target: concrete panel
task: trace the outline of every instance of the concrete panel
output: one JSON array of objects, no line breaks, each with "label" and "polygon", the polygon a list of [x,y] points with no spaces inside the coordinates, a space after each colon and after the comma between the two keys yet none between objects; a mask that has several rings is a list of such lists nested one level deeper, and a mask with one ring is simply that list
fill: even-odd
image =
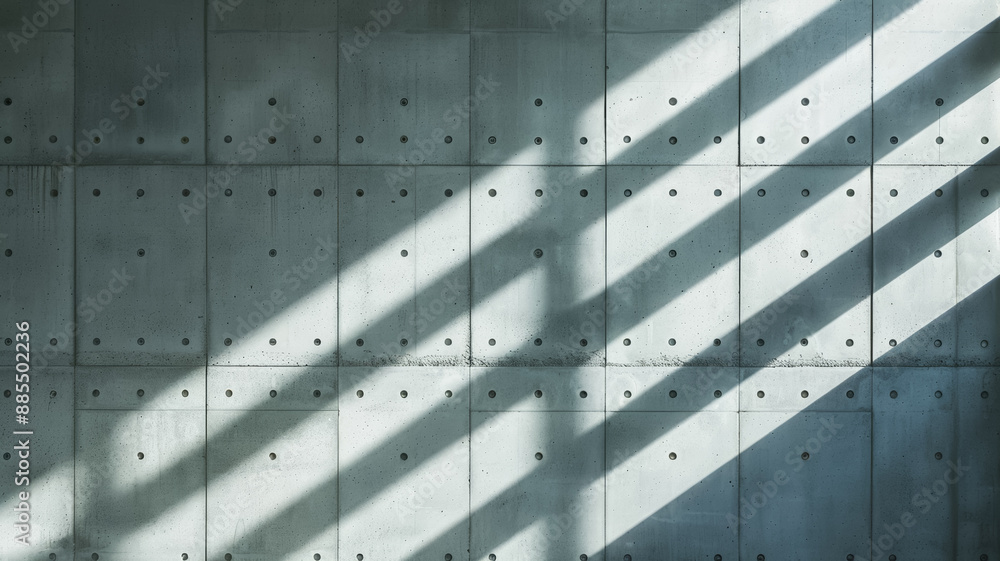
[{"label": "concrete panel", "polygon": [[287,32],[310,31],[337,31],[338,0],[286,0],[279,3],[268,3],[233,1],[206,2],[207,18],[207,26],[210,31],[278,31]]},{"label": "concrete panel", "polygon": [[471,404],[474,411],[604,411],[605,400],[604,396],[605,380],[604,369],[599,367],[569,368],[502,368],[472,368]]},{"label": "concrete panel", "polygon": [[600,34],[573,34],[486,32],[473,32],[472,37],[472,60],[471,73],[475,90],[476,108],[471,113],[472,127],[472,163],[477,164],[519,164],[534,165],[557,164],[598,165],[605,163],[603,131],[604,111],[603,104],[605,55]]},{"label": "concrete panel", "polygon": [[421,33],[432,32],[459,32],[468,30],[470,14],[469,0],[458,0],[446,2],[423,3],[398,0],[394,2],[390,0],[354,0],[339,2],[339,23],[341,28],[342,42],[354,40],[350,45],[363,50],[368,43],[351,35],[361,30],[371,42],[376,42],[384,38],[386,32]]},{"label": "concrete panel", "polygon": [[959,175],[957,195],[958,214],[957,261],[957,360],[959,365],[1000,365],[1000,257],[1000,167],[968,167]]},{"label": "concrete panel", "polygon": [[873,514],[872,557],[894,555],[900,559],[929,560],[952,556],[956,549],[956,534],[952,529],[957,521],[958,495],[953,483],[961,480],[952,468],[960,463],[966,465],[969,460],[957,447],[956,372],[954,368],[876,368],[874,380],[874,424],[872,453],[875,459],[872,484]]},{"label": "concrete panel", "polygon": [[422,167],[403,177],[401,167],[341,167],[340,172],[340,238],[341,242],[340,321],[340,348],[344,365],[420,364],[425,365],[468,365],[469,342],[468,293],[469,168],[447,167]]},{"label": "concrete panel", "polygon": [[[37,32],[30,40],[23,37],[22,24],[2,33],[7,40],[0,42],[0,141],[0,164],[37,164],[68,163],[65,157],[73,152],[72,145],[75,141],[73,132],[74,58],[74,33]],[[0,29],[5,28],[7,22],[22,22],[21,17],[29,17],[41,11],[36,3],[10,19],[0,15]],[[51,21],[54,27],[57,22],[73,24],[72,6],[60,6],[60,10]],[[6,11],[9,7],[6,3],[0,10]]]},{"label": "concrete panel", "polygon": [[77,280],[77,360],[79,364],[128,365],[156,364],[161,365],[200,364],[205,362],[205,220],[203,212],[185,213],[181,205],[190,205],[205,185],[205,169],[200,167],[85,167],[77,171]]},{"label": "concrete panel", "polygon": [[76,369],[76,391],[75,404],[77,410],[124,410],[128,411],[153,410],[188,411],[188,415],[198,416],[193,412],[204,411],[206,400],[205,392],[206,376],[205,367],[143,367],[121,366],[81,366]]},{"label": "concrete panel", "polygon": [[336,559],[338,532],[337,506],[338,421],[336,412],[262,411],[210,411],[207,422],[210,437],[207,448],[208,489],[207,496],[207,559],[299,559]]},{"label": "concrete panel", "polygon": [[1000,410],[997,403],[1000,396],[1000,368],[958,368],[955,403],[958,411],[958,429],[955,435],[959,452],[958,459],[964,460],[969,467],[962,479],[956,484],[959,508],[956,540],[958,544],[957,557],[975,559],[987,555],[988,559],[1000,554],[1000,476],[995,466],[1000,465]]},{"label": "concrete panel", "polygon": [[956,2],[914,2],[910,0],[880,0],[875,2],[874,73],[873,91],[876,102],[874,116],[874,153],[877,162],[889,164],[973,164],[993,152],[1000,137],[1000,119],[994,109],[1000,101],[1000,69],[992,56],[1000,47],[997,24],[1000,8],[992,0],[963,0]]},{"label": "concrete panel", "polygon": [[469,158],[468,118],[470,109],[496,86],[486,77],[474,77],[471,88],[475,95],[470,95],[469,58],[469,37],[467,33],[384,33],[371,40],[364,49],[343,55],[339,63],[339,163],[347,164],[468,164]]},{"label": "concrete panel", "polygon": [[[67,1],[63,3],[57,1],[55,6],[48,6],[48,11],[43,10],[37,0],[11,0],[0,5],[0,27],[4,32],[5,39],[8,32],[16,33],[19,37],[14,41],[20,44],[20,39],[24,39],[29,43],[37,37],[29,38],[25,35],[32,35],[33,28],[43,32],[62,31],[72,31],[74,27],[74,17],[75,3]],[[32,27],[27,26],[30,21]],[[43,15],[37,14],[43,11]]]},{"label": "concrete panel", "polygon": [[655,0],[607,0],[607,30],[612,31],[666,31],[681,30],[687,32],[696,32],[730,17],[737,8],[733,0],[682,0],[666,3]]},{"label": "concrete panel", "polygon": [[608,168],[609,193],[608,240],[608,322],[610,334],[616,339],[609,342],[608,360],[610,364],[637,365],[737,365],[739,313],[739,241],[738,172],[735,167],[615,167]]},{"label": "concrete panel", "polygon": [[[622,2],[615,2],[622,29],[607,35],[607,120],[608,162],[617,164],[736,164],[738,155],[739,55],[739,12],[735,6],[728,8],[715,1],[693,6],[691,2],[648,4],[625,10]],[[633,21],[639,14],[650,16],[649,20]]]},{"label": "concrete panel", "polygon": [[603,362],[605,261],[605,194],[603,169],[592,167],[475,167],[472,173],[472,283],[473,364],[481,366],[516,365],[599,365]]},{"label": "concrete panel", "polygon": [[209,162],[220,164],[303,164],[336,163],[337,151],[336,123],[337,119],[337,60],[335,32],[290,33],[225,32],[210,34],[207,40],[208,110],[208,130]]},{"label": "concrete panel", "polygon": [[76,147],[77,160],[88,164],[111,163],[205,163],[205,51],[204,46],[205,4],[200,0],[176,0],[168,3],[146,0],[122,4],[113,0],[93,0],[78,12],[76,75],[76,129],[81,136]]},{"label": "concrete panel", "polygon": [[872,410],[872,372],[870,368],[832,367],[819,368],[813,367],[787,368],[764,368],[742,369],[740,391],[740,411],[783,411],[788,412],[823,411],[863,412]]},{"label": "concrete panel", "polygon": [[608,411],[671,411],[706,412],[737,411],[739,406],[739,369],[735,367],[669,367],[665,368],[649,367],[607,367],[607,377]]},{"label": "concrete panel", "polygon": [[468,559],[469,471],[469,412],[467,368],[340,368],[341,397],[340,474],[341,559],[353,559],[358,555],[373,559],[438,558]]},{"label": "concrete panel", "polygon": [[77,410],[75,426],[75,511],[76,529],[75,534],[76,560],[97,559],[117,561],[142,557],[159,561],[176,560],[187,554],[189,560],[205,560],[205,415],[184,411],[162,410],[125,411]]},{"label": "concrete panel", "polygon": [[875,364],[925,366],[954,364],[956,353],[956,229],[957,169],[945,167],[893,167],[877,166],[873,172],[874,261],[873,334]]},{"label": "concrete panel", "polygon": [[210,410],[259,410],[300,411],[337,410],[338,404],[336,367],[209,367],[207,405]]},{"label": "concrete panel", "polygon": [[508,2],[496,1],[488,2],[476,1],[471,4],[471,21],[473,30],[511,30],[533,32],[562,33],[601,31],[604,30],[605,0],[567,2],[560,0],[541,0],[530,2]]},{"label": "concrete panel", "polygon": [[[871,528],[871,440],[872,418],[870,413],[845,412],[829,413],[747,412],[740,415],[740,502],[739,509],[741,559],[826,558],[830,559],[867,558]],[[731,515],[726,518],[731,521],[737,516]]]},{"label": "concrete panel", "polygon": [[471,558],[475,560],[500,559],[580,559],[582,554],[593,560],[603,560],[603,531],[605,524],[604,452],[605,448],[604,413],[591,412],[548,412],[480,413],[472,413],[473,430],[471,448]]},{"label": "concrete panel", "polygon": [[[0,427],[6,436],[0,462],[8,476],[0,480],[0,503],[9,522],[0,526],[0,555],[5,559],[49,559],[52,554],[61,559],[73,559],[73,496],[74,480],[73,457],[73,369],[64,367],[34,368],[18,383],[13,362],[6,362],[0,372],[3,382],[0,386],[3,396],[0,400],[6,413]],[[28,395],[28,424],[17,423],[14,416],[19,396]],[[29,519],[30,531],[22,544],[14,539],[24,534],[23,529],[14,527],[22,511]],[[14,431],[29,431],[33,434],[18,434]],[[21,501],[21,493],[25,493],[26,501]],[[22,469],[21,461],[26,462],[26,469]],[[27,510],[22,506],[21,502],[27,502]],[[15,513],[15,507],[23,509]]]},{"label": "concrete panel", "polygon": [[844,167],[788,167],[784,168],[746,168],[742,169],[741,258],[740,264],[742,365],[749,366],[859,366],[868,364],[871,299],[871,258],[870,171],[866,168]]},{"label": "concrete panel", "polygon": [[738,421],[736,412],[688,413],[625,412],[616,414],[609,419],[607,427],[607,520],[606,533],[608,559],[654,559],[675,560],[698,559],[737,559],[738,549],[735,515],[738,508],[737,487]]},{"label": "concrete panel", "polygon": [[741,164],[802,164],[825,165],[865,164],[871,162],[871,106],[870,87],[872,76],[872,0],[828,0],[804,5],[794,0],[756,0],[741,3],[740,52],[742,67],[740,74],[741,116],[743,122],[740,128]]},{"label": "concrete panel", "polygon": [[237,176],[222,168],[209,168],[209,174],[216,183],[225,183],[226,188],[208,201],[208,276],[209,346],[212,364],[247,365],[335,365],[337,324],[337,180],[335,167],[241,167]]},{"label": "concrete panel", "polygon": [[[0,264],[0,316],[11,322],[29,322],[32,352],[33,367],[73,364],[75,319],[73,311],[74,221],[74,170],[70,168],[0,167]],[[15,365],[17,350],[13,327],[9,326],[0,345],[0,362],[6,365]]]}]

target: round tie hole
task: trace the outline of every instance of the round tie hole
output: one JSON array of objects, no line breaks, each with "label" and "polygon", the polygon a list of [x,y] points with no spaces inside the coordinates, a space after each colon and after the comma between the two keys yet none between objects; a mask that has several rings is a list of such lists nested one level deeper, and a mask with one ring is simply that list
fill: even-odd
[{"label": "round tie hole", "polygon": [[808,398],[809,394],[809,392],[805,390],[802,390],[800,394],[802,398]]},{"label": "round tie hole", "polygon": [[494,189],[490,189],[488,192],[488,193],[490,197],[494,197],[497,195],[497,191]]},{"label": "round tie hole", "polygon": [[536,197],[540,197],[543,195],[543,191],[540,189],[536,189],[534,194],[535,194]]},{"label": "round tie hole", "polygon": [[321,143],[322,139],[321,136],[317,135],[318,136],[314,136],[313,141],[317,144]]},{"label": "round tie hole", "polygon": [[985,136],[984,135],[981,139],[981,143],[985,145],[989,143],[989,138]]},{"label": "round tie hole", "polygon": [[275,249],[271,249],[268,253],[270,257],[274,257],[277,255],[277,251]]},{"label": "round tie hole", "polygon": [[535,106],[541,106],[543,103],[541,99],[540,98],[536,98],[534,101]]},{"label": "round tie hole", "polygon": [[852,189],[848,189],[846,193],[848,197],[852,197],[855,195],[855,191]]},{"label": "round tie hole", "polygon": [[233,341],[232,340],[231,338],[226,338],[224,341],[224,345],[227,346],[231,346]]},{"label": "round tie hole", "polygon": [[672,136],[672,137],[669,138],[668,141],[671,145],[673,145],[677,144],[678,139],[677,138]]},{"label": "round tie hole", "polygon": [[629,338],[625,338],[623,341],[623,345],[628,346],[632,345],[631,344],[631,340]]},{"label": "round tie hole", "polygon": [[400,455],[400,459],[403,461],[405,461],[408,459],[408,455],[405,453],[401,453]]},{"label": "round tie hole", "polygon": [[497,138],[494,136],[490,136],[488,139],[488,143],[490,144],[494,144],[497,142]]},{"label": "round tie hole", "polygon": [[722,195],[722,191],[719,189],[715,189],[713,193],[714,195],[714,196],[718,197]]},{"label": "round tie hole", "polygon": [[491,389],[488,393],[488,397],[492,399],[496,397],[496,391],[492,390]]},{"label": "round tie hole", "polygon": [[537,145],[541,145],[543,141],[541,137],[535,137],[534,139],[534,143]]},{"label": "round tie hole", "polygon": [[100,391],[96,389],[92,391],[92,395],[95,397],[99,397],[100,393]]},{"label": "round tie hole", "polygon": [[810,195],[810,191],[808,189],[804,189],[800,192],[803,197],[807,197]]},{"label": "round tie hole", "polygon": [[677,103],[677,99],[673,97],[671,97],[668,101],[668,103],[672,106],[676,105]]},{"label": "round tie hole", "polygon": [[631,137],[626,135],[626,136],[623,137],[623,142],[626,143],[630,143],[631,141]]},{"label": "round tie hole", "polygon": [[586,347],[588,343],[587,339],[581,339],[580,342],[580,346],[585,347]]},{"label": "round tie hole", "polygon": [[492,338],[488,340],[488,344],[491,346],[495,346],[496,344],[496,340],[493,338]]},{"label": "round tie hole", "polygon": [[405,197],[408,195],[408,191],[405,189],[401,189],[399,192],[400,197]]},{"label": "round tie hole", "polygon": [[765,342],[763,339],[757,339],[756,343],[758,347],[759,346],[764,346]]},{"label": "round tie hole", "polygon": [[933,343],[935,347],[941,347],[942,345],[942,341],[940,340],[935,340]]},{"label": "round tie hole", "polygon": [[758,398],[763,398],[765,395],[766,394],[762,391],[758,391],[756,394]]},{"label": "round tie hole", "polygon": [[584,189],[581,189],[579,193],[581,197],[585,197],[584,198],[588,196],[588,190]]},{"label": "round tie hole", "polygon": [[943,393],[939,390],[937,391],[935,391],[934,395],[936,396],[934,397],[939,399],[943,397]]},{"label": "round tie hole", "polygon": [[543,251],[540,249],[535,249],[533,252],[534,257],[539,258],[541,258],[543,255]]},{"label": "round tie hole", "polygon": [[804,452],[800,455],[803,460],[807,460],[811,457],[810,456],[808,452]]},{"label": "round tie hole", "polygon": [[189,391],[185,389],[186,390],[182,390],[181,395],[182,393],[182,397],[188,397],[189,395]]},{"label": "round tie hole", "polygon": [[321,339],[317,338],[313,340],[314,346],[320,346],[322,342]]},{"label": "round tie hole", "polygon": [[225,191],[225,196],[229,197],[232,196],[233,192],[232,189],[228,189],[228,187]]},{"label": "round tie hole", "polygon": [[364,340],[360,338],[356,340],[356,344],[358,347],[362,347],[364,344]]},{"label": "round tie hole", "polygon": [[898,396],[898,392],[894,390],[892,390],[889,395],[891,399],[896,399]]},{"label": "round tie hole", "polygon": [[889,193],[891,197],[895,197],[898,195],[898,191],[895,189],[891,189]]},{"label": "round tie hole", "polygon": [[804,250],[800,251],[800,255],[803,259],[804,258],[808,257],[809,254],[807,250]]},{"label": "round tie hole", "polygon": [[453,138],[449,135],[444,137],[444,142],[447,144],[449,144],[453,142]]},{"label": "round tie hole", "polygon": [[226,135],[223,139],[225,143],[231,143],[233,139],[232,138],[230,135]]},{"label": "round tie hole", "polygon": [[935,250],[934,253],[934,257],[939,258],[942,256],[942,252],[939,250]]},{"label": "round tie hole", "polygon": [[890,136],[889,142],[894,145],[898,143],[898,139],[896,136],[892,136],[891,138]]},{"label": "round tie hole", "polygon": [[808,339],[804,338],[803,337],[800,341],[800,345],[803,346],[807,346],[808,344]]},{"label": "round tie hole", "polygon": [[846,397],[850,399],[852,399],[853,398],[855,394],[853,390],[848,390],[846,393]]},{"label": "round tie hole", "polygon": [[802,98],[801,103],[804,107],[805,106],[809,105],[809,101],[810,102],[808,98]]},{"label": "round tie hole", "polygon": [[320,189],[314,189],[313,193],[315,197],[319,197],[323,195],[323,191]]},{"label": "round tie hole", "polygon": [[364,397],[364,393],[363,390],[357,390],[356,392],[356,396],[359,398],[363,398]]},{"label": "round tie hole", "polygon": [[890,347],[894,347],[897,345],[897,341],[894,339],[890,339],[889,341],[889,345]]},{"label": "round tie hole", "polygon": [[401,98],[400,101],[400,105],[403,106],[407,106],[408,104],[408,99],[406,98]]},{"label": "round tie hole", "polygon": [[625,398],[631,398],[632,396],[632,392],[628,390],[626,390],[623,395],[624,395]]},{"label": "round tie hole", "polygon": [[581,137],[580,140],[580,144],[584,145],[587,144],[588,140],[586,137]]},{"label": "round tie hole", "polygon": [[801,143],[803,144],[807,144],[809,143],[809,139],[807,136],[803,136],[801,139]]},{"label": "round tie hole", "polygon": [[406,135],[402,135],[401,137],[400,135],[400,141],[401,143],[405,143],[408,142],[408,138]]},{"label": "round tie hole", "polygon": [[986,348],[990,345],[989,344],[988,340],[983,340],[979,343],[982,348]]},{"label": "round tie hole", "polygon": [[51,135],[49,138],[50,143],[55,144],[58,140],[57,136],[55,135]]},{"label": "round tie hole", "polygon": [[408,393],[406,390],[402,390],[400,393],[400,397],[405,399],[406,398],[408,397]]},{"label": "round tie hole", "polygon": [[543,396],[543,392],[540,390],[535,390],[534,395],[536,398],[540,398]]},{"label": "round tie hole", "polygon": [[272,389],[269,393],[270,397],[273,398],[277,396],[277,391]]},{"label": "round tie hole", "polygon": [[758,136],[756,140],[757,143],[760,144],[764,144],[765,140],[766,139],[762,136]]},{"label": "round tie hole", "polygon": [[983,197],[988,197],[989,193],[990,192],[986,189],[982,189],[979,194]]},{"label": "round tie hole", "polygon": [[100,338],[94,338],[93,341],[93,345],[97,346],[100,345],[101,341]]},{"label": "round tie hole", "polygon": [[938,98],[934,101],[937,106],[941,106],[944,104],[944,100],[942,98]]},{"label": "round tie hole", "polygon": [[936,452],[934,455],[934,456],[936,460],[940,460],[943,458],[943,454],[940,452]]},{"label": "round tie hole", "polygon": [[672,460],[676,460],[677,456],[677,454],[673,452],[670,452],[668,456],[669,459]]},{"label": "round tie hole", "polygon": [[181,142],[182,144],[186,144],[189,142],[189,138],[185,136],[181,138]]},{"label": "round tie hole", "polygon": [[674,338],[670,338],[669,340],[668,338],[668,345],[672,346],[676,345],[676,341]]},{"label": "round tie hole", "polygon": [[718,398],[722,397],[722,391],[720,390],[715,390],[713,394],[714,396],[714,397]]},{"label": "round tie hole", "polygon": [[677,195],[677,190],[675,189],[670,189],[668,193],[671,197],[673,197]]},{"label": "round tie hole", "polygon": [[851,347],[855,344],[854,343],[853,339],[847,339],[845,344],[847,345],[845,346]]},{"label": "round tie hole", "polygon": [[356,191],[356,195],[357,197],[361,197],[364,196],[364,190],[360,189],[357,189]]},{"label": "round tie hole", "polygon": [[269,453],[269,457],[271,461],[276,460],[276,454],[272,452],[273,453]]},{"label": "round tie hole", "polygon": [[400,255],[403,257],[407,257],[408,255],[408,251],[404,249],[405,250],[401,250]]},{"label": "round tie hole", "polygon": [[137,455],[137,457],[139,460],[143,460],[144,458],[144,454],[141,452],[140,451]]},{"label": "round tie hole", "polygon": [[668,251],[668,256],[672,258],[677,256],[677,251],[672,249]]},{"label": "round tie hole", "polygon": [[856,142],[856,138],[853,136],[848,136],[847,138],[847,142],[850,144],[854,144]]},{"label": "round tie hole", "polygon": [[757,195],[760,197],[764,197],[766,195],[766,191],[763,189],[758,189],[757,191]]},{"label": "round tie hole", "polygon": [[630,189],[626,189],[623,193],[625,197],[629,197],[632,195],[632,191]]},{"label": "round tie hole", "polygon": [[276,339],[272,338],[270,340],[269,338],[269,343],[271,346],[275,346],[277,343]]},{"label": "round tie hole", "polygon": [[447,337],[444,341],[444,343],[447,347],[448,346],[452,345],[452,339],[448,338]]},{"label": "round tie hole", "polygon": [[944,141],[943,137],[938,136],[935,140],[935,142],[939,145],[943,144],[944,142]]},{"label": "round tie hole", "polygon": [[141,145],[145,142],[144,138],[140,136],[141,137],[137,137],[136,142]]},{"label": "round tie hole", "polygon": [[355,141],[359,144],[364,142],[364,140],[363,136],[359,136],[356,136]]},{"label": "round tie hole", "polygon": [[537,338],[533,341],[535,346],[541,346],[543,342],[541,338]]},{"label": "round tie hole", "polygon": [[540,452],[536,452],[535,457],[535,459],[540,461],[541,460],[543,459],[543,454]]},{"label": "round tie hole", "polygon": [[580,398],[586,398],[588,395],[589,394],[585,391],[580,391],[579,394]]},{"label": "round tie hole", "polygon": [[719,136],[715,136],[713,140],[715,144],[719,144],[722,142],[722,138]]},{"label": "round tie hole", "polygon": [[233,391],[229,389],[227,389],[225,393],[226,397],[232,397],[233,395]]},{"label": "round tie hole", "polygon": [[670,398],[676,398],[678,394],[677,394],[676,390],[670,390],[668,394]]},{"label": "round tie hole", "polygon": [[141,346],[144,345],[145,341],[144,338],[138,338],[137,340],[137,344]]}]

